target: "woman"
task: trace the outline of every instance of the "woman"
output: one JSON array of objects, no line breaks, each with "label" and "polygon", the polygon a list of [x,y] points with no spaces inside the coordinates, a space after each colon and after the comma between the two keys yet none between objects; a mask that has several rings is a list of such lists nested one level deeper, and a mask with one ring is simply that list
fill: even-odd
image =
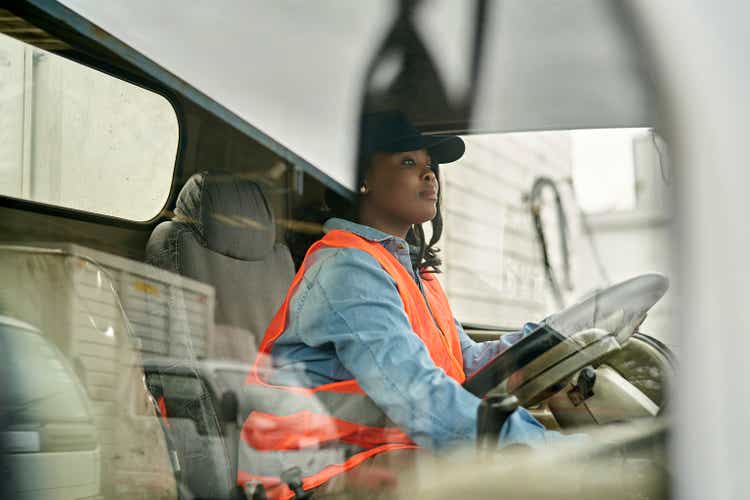
[{"label": "woman", "polygon": [[[252,411],[244,426],[240,465],[240,481],[260,480],[272,488],[289,464],[303,464],[297,472],[305,490],[314,488],[374,457],[420,447],[438,451],[475,440],[478,399],[460,386],[463,380],[490,358],[522,337],[522,332],[493,342],[474,343],[452,316],[445,296],[435,276],[440,264],[434,244],[440,237],[439,184],[435,164],[457,161],[464,153],[464,142],[456,136],[422,136],[400,112],[385,112],[366,116],[361,133],[361,178],[358,210],[347,219],[333,218],[325,222],[326,237],[311,247],[294,281],[285,302],[273,320],[260,347],[258,360],[247,381],[255,390],[266,391],[254,400],[274,401]],[[535,445],[546,440],[545,429],[522,408],[508,418],[499,437],[500,444],[519,443]],[[432,220],[433,236],[427,244],[421,224]],[[291,493],[282,486],[282,497]]]}]

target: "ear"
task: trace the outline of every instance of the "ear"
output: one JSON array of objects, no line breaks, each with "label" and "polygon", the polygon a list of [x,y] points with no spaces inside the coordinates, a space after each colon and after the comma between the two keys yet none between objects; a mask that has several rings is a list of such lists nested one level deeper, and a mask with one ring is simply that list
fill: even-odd
[{"label": "ear", "polygon": [[358,162],[360,184],[359,190],[360,194],[368,194],[372,185],[371,181],[373,173],[372,170],[375,160],[375,154],[367,158],[360,158]]}]

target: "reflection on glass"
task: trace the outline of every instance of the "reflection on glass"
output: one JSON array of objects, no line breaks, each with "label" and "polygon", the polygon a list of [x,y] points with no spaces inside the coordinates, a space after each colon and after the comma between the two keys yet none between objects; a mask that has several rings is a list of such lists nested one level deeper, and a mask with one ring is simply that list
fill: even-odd
[{"label": "reflection on glass", "polygon": [[9,425],[24,423],[59,421],[91,421],[91,417],[82,387],[70,368],[63,365],[61,353],[29,325],[23,328],[9,324],[10,318],[0,317],[0,351],[13,354],[0,369],[1,380],[14,381],[4,392],[0,405],[3,410],[2,418]]},{"label": "reflection on glass", "polygon": [[661,275],[650,274],[636,277],[596,292],[591,296],[572,306],[547,318],[544,322],[561,335],[568,337],[593,329],[602,331],[604,335],[614,335],[621,344],[634,332],[639,323],[644,320],[647,312],[664,294],[668,288],[668,280]]},{"label": "reflection on glass", "polygon": [[242,371],[236,370],[217,370],[216,373],[226,389],[230,390],[239,391],[244,386],[247,375],[247,370]]},{"label": "reflection on glass", "polygon": [[138,343],[132,333],[109,272],[87,258],[51,248],[4,246],[0,248],[0,353],[4,358],[0,368],[6,390],[1,391],[0,432],[13,471],[15,496],[32,495],[41,490],[48,496],[63,498],[176,498],[175,471],[171,465],[168,441],[145,389]]}]

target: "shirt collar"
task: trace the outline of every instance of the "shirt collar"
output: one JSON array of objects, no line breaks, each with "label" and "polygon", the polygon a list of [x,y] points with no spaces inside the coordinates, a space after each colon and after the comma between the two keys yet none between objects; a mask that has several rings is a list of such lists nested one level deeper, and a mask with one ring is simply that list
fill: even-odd
[{"label": "shirt collar", "polygon": [[406,243],[403,239],[383,232],[372,227],[352,222],[344,219],[336,218],[331,218],[326,221],[323,227],[324,232],[328,232],[335,229],[343,230],[351,232],[368,240],[376,242],[383,243],[393,240],[396,242],[401,242]]},{"label": "shirt collar", "polygon": [[405,269],[406,269],[414,276],[413,268],[416,264],[414,260],[418,254],[418,248],[410,245],[403,239],[389,234],[368,226],[352,222],[344,219],[336,218],[331,218],[326,221],[323,227],[324,232],[328,232],[332,230],[337,229],[348,231],[358,235],[370,241],[376,242],[380,244],[398,259]]}]

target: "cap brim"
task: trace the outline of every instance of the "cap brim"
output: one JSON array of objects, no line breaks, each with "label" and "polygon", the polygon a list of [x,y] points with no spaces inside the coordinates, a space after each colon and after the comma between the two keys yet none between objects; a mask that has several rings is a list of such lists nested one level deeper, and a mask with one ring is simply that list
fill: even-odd
[{"label": "cap brim", "polygon": [[440,164],[450,163],[456,161],[462,157],[465,151],[465,143],[459,136],[424,136],[427,143],[425,147],[434,161]]},{"label": "cap brim", "polygon": [[459,136],[434,135],[430,136],[420,135],[401,139],[392,143],[383,149],[388,152],[397,152],[412,151],[422,149],[426,149],[429,153],[433,161],[439,164],[444,164],[454,162],[461,158],[465,151],[465,143]]}]

